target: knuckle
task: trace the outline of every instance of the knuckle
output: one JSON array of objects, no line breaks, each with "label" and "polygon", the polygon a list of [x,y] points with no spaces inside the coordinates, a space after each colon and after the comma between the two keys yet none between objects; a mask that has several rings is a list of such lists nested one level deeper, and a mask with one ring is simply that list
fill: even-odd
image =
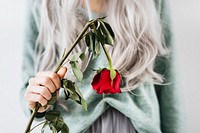
[{"label": "knuckle", "polygon": [[57,74],[53,73],[52,74],[51,72],[50,77],[52,80],[57,80],[58,78]]},{"label": "knuckle", "polygon": [[44,77],[43,80],[44,85],[45,84],[49,84],[50,80],[49,77]]},{"label": "knuckle", "polygon": [[54,91],[54,89],[50,88],[49,89],[52,94]]},{"label": "knuckle", "polygon": [[48,89],[44,88],[43,88],[40,93],[40,94],[48,100],[50,100],[51,96],[48,91]]},{"label": "knuckle", "polygon": [[50,75],[50,76],[55,85],[56,89],[60,87],[60,79],[57,74],[53,73]]},{"label": "knuckle", "polygon": [[56,83],[56,89],[59,89],[61,85],[61,83],[59,79]]},{"label": "knuckle", "polygon": [[46,90],[44,88],[42,89],[41,90],[40,94],[44,96],[46,94]]},{"label": "knuckle", "polygon": [[47,96],[47,100],[50,100],[52,96],[50,95],[52,94],[48,95]]},{"label": "knuckle", "polygon": [[48,101],[46,100],[44,100],[43,106],[47,105]]},{"label": "knuckle", "polygon": [[55,91],[55,87],[53,86],[49,86],[51,87],[47,88],[50,92],[51,93],[53,93]]},{"label": "knuckle", "polygon": [[48,96],[47,95],[46,100],[50,100],[51,98],[52,97]]},{"label": "knuckle", "polygon": [[38,102],[42,104],[43,102],[43,97],[42,96],[38,96]]},{"label": "knuckle", "polygon": [[38,101],[42,106],[46,105],[47,101],[41,96],[39,96]]}]

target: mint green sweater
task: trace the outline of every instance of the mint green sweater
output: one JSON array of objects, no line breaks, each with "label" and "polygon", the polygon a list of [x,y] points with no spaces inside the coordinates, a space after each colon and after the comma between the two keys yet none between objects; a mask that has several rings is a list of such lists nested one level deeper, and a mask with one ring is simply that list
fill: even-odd
[{"label": "mint green sweater", "polygon": [[[101,95],[97,94],[91,87],[91,82],[95,72],[89,68],[107,67],[107,63],[104,61],[105,56],[103,54],[98,58],[90,63],[90,65],[84,74],[83,84],[79,84],[80,89],[82,93],[88,104],[88,110],[87,112],[79,105],[73,101],[70,100],[66,101],[64,99],[64,95],[61,94],[56,105],[53,107],[57,110],[60,110],[65,121],[68,125],[70,129],[71,133],[75,133],[84,132],[105,110],[111,106],[119,111],[129,118],[134,126],[138,133],[185,133],[183,107],[182,109],[180,90],[179,86],[177,84],[175,69],[172,43],[173,43],[172,35],[170,27],[170,22],[166,0],[155,0],[157,7],[159,13],[162,21],[163,31],[164,37],[167,45],[172,51],[172,56],[165,58],[157,58],[155,69],[156,71],[165,76],[167,83],[171,83],[168,85],[156,85],[148,83],[145,83],[133,91],[133,93],[129,92],[125,92],[118,94],[113,94]],[[35,52],[35,45],[36,39],[38,35],[39,23],[39,12],[37,12],[33,5],[36,0],[29,0],[27,22],[26,28],[24,48],[23,57],[23,80],[24,82],[21,93],[23,95],[28,84],[29,78],[35,75],[34,70],[34,62],[36,57]],[[24,99],[20,99],[23,103],[25,110],[30,113]]]}]

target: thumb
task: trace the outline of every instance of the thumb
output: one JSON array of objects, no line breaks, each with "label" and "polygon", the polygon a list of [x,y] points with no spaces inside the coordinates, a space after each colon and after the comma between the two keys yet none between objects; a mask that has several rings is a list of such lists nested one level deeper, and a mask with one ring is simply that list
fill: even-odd
[{"label": "thumb", "polygon": [[67,68],[65,67],[61,67],[57,73],[60,78],[63,78],[64,77],[66,72],[67,72]]}]

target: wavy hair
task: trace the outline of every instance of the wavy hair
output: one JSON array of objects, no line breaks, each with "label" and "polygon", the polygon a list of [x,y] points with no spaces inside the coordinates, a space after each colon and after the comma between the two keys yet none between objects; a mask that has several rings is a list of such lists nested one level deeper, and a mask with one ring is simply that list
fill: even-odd
[{"label": "wavy hair", "polygon": [[[152,82],[158,84],[163,83],[163,77],[159,74],[154,71],[154,65],[156,57],[167,53],[167,49],[164,44],[162,38],[162,30],[160,22],[160,18],[159,13],[156,9],[154,0],[106,0],[107,8],[106,12],[107,16],[106,20],[111,26],[116,36],[115,43],[113,47],[109,49],[110,54],[115,68],[121,73],[125,80],[126,86],[122,88],[124,91],[129,90],[133,90],[141,84],[145,82]],[[77,35],[82,29],[87,20],[86,19],[91,15],[90,9],[84,15],[80,13],[80,8],[83,8],[83,0],[42,0],[40,11],[41,15],[39,34],[36,42],[37,58],[36,71],[43,70],[48,70],[54,67],[55,63],[61,55],[60,51],[64,48],[69,48]],[[74,52],[81,51],[87,51],[86,45],[78,45],[74,51]],[[87,63],[83,61],[82,66],[87,67]],[[88,61],[89,59],[89,52],[88,54]],[[86,6],[87,11],[88,6]]]}]

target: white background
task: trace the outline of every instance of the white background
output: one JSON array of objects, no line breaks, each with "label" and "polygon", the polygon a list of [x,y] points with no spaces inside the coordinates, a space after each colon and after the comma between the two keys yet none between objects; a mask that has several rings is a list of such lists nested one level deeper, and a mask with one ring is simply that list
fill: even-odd
[{"label": "white background", "polygon": [[[25,126],[27,119],[24,115],[20,106],[19,101],[19,93],[21,82],[21,77],[20,73],[21,69],[22,57],[22,44],[24,23],[25,9],[25,0],[1,0],[0,5],[0,132],[11,133],[19,133],[24,131]],[[173,24],[173,28],[175,36],[175,43],[177,51],[178,64],[180,81],[180,86],[182,90],[184,98],[185,108],[187,119],[187,123],[188,133],[196,133],[200,131],[199,120],[200,122],[200,77],[199,79],[200,73],[200,9],[200,0],[170,0],[171,11]]]}]

